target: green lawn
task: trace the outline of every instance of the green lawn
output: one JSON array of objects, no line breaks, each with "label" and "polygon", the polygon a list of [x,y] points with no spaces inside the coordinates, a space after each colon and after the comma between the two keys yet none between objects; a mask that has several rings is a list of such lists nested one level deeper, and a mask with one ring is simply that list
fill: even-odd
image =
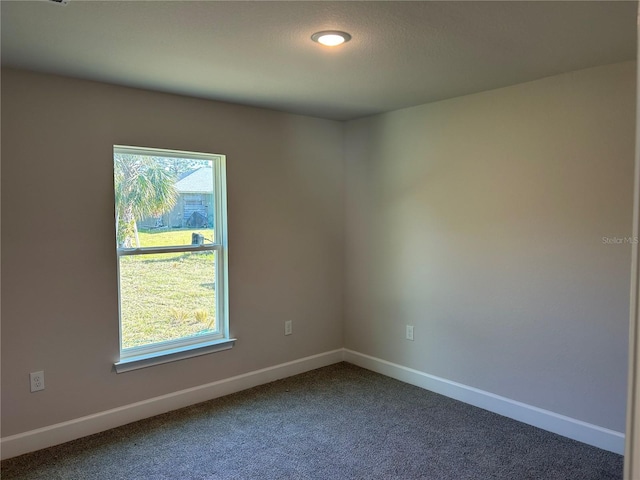
[{"label": "green lawn", "polygon": [[[205,333],[215,328],[215,252],[194,252],[128,256],[120,257],[120,276],[122,331],[122,348],[126,348]],[[195,232],[203,234],[207,238],[212,239],[212,230],[167,230],[140,233],[140,246],[178,245],[191,243],[191,234]]]},{"label": "green lawn", "polygon": [[139,231],[140,247],[149,247],[175,245],[187,245],[191,244],[192,233],[197,233],[202,234],[206,239],[213,240],[214,234],[213,229],[157,229],[159,230]]}]

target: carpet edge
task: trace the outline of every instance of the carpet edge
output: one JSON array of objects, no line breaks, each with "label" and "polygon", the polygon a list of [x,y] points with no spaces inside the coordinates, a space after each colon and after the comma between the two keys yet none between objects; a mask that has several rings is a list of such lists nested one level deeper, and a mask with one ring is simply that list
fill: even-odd
[{"label": "carpet edge", "polygon": [[0,439],[0,459],[4,460],[13,457],[70,441],[174,410],[251,388],[260,385],[343,361],[344,349],[341,348],[265,368],[191,388],[178,391],[104,411],[6,437]]},{"label": "carpet edge", "polygon": [[507,398],[410,368],[348,349],[344,349],[344,361],[355,365],[445,396],[542,429],[554,433],[618,454],[624,454],[625,434]]}]

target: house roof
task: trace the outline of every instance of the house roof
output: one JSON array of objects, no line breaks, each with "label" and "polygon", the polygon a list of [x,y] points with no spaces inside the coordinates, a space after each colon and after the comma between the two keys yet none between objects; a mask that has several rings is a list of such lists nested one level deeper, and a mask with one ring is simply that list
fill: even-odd
[{"label": "house roof", "polygon": [[211,167],[201,167],[185,176],[174,185],[178,193],[211,193],[213,190],[213,176]]}]

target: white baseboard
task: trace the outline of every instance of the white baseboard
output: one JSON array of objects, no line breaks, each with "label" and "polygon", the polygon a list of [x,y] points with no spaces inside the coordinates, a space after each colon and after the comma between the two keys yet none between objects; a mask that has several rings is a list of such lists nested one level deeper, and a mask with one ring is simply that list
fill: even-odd
[{"label": "white baseboard", "polygon": [[624,434],[516,401],[377,358],[346,349],[339,349],[289,362],[127,405],[110,410],[22,433],[0,439],[0,459],[9,458],[83,437],[156,415],[219,397],[342,361],[351,363],[399,380],[557,434],[623,455],[625,439]]},{"label": "white baseboard", "polygon": [[0,439],[0,458],[5,459],[55,445],[100,432],[146,418],[236,392],[342,361],[344,349],[338,349],[240,375],[226,379],[172,393],[127,405],[106,411],[18,434]]},{"label": "white baseboard", "polygon": [[599,448],[620,454],[624,454],[625,437],[623,433],[601,427],[487,392],[380,359],[346,349],[344,349],[344,361],[434,392],[516,420]]}]

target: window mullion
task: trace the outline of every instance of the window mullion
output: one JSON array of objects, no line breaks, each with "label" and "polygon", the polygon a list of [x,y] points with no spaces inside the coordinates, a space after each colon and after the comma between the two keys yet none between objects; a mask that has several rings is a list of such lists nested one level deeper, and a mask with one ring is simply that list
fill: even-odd
[{"label": "window mullion", "polygon": [[118,249],[117,254],[120,256],[129,256],[150,254],[165,253],[199,252],[216,250],[222,247],[220,244],[209,244],[205,245],[191,246],[193,245],[175,246],[146,247],[127,249]]}]

